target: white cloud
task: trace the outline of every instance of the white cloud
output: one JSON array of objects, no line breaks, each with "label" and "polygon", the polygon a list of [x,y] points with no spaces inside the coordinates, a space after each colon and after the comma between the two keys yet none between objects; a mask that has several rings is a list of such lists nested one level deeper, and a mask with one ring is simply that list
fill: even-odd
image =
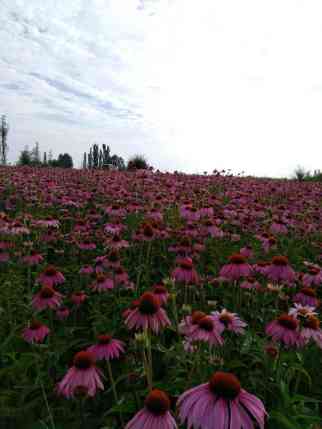
[{"label": "white cloud", "polygon": [[321,55],[322,29],[320,22],[322,3],[318,0],[272,0],[268,2],[264,0],[204,0],[200,2],[188,0],[82,0],[0,0],[1,9],[0,22],[0,86],[1,110],[8,115],[11,126],[9,137],[11,160],[15,158],[26,143],[40,142],[42,150],[54,149],[55,154],[68,150],[78,161],[93,141],[110,143],[112,150],[126,156],[143,151],[156,167],[197,171],[227,168],[263,175],[289,175],[298,163],[309,169],[319,168],[318,161],[321,157],[322,125],[320,118],[322,107],[322,59]]}]

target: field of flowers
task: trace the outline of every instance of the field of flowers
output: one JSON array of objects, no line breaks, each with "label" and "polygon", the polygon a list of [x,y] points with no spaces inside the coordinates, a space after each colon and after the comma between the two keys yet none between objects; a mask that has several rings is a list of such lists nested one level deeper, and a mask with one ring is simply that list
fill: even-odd
[{"label": "field of flowers", "polygon": [[0,427],[8,429],[86,429],[178,429],[319,429],[322,418],[322,334],[319,309],[322,281],[322,185],[317,183],[235,177],[217,173],[205,175],[164,174],[150,171],[119,172],[7,167],[0,170]]}]

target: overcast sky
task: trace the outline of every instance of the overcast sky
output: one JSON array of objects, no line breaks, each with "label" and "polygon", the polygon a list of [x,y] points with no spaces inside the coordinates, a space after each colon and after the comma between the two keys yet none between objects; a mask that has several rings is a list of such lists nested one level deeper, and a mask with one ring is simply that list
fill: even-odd
[{"label": "overcast sky", "polygon": [[183,170],[187,172],[200,172],[223,168],[259,175],[289,176],[298,164],[308,169],[322,168],[322,0],[35,0],[0,0],[0,113],[7,114],[11,128],[8,136],[10,161],[14,162],[25,145],[38,141],[43,152],[52,149],[55,156],[67,150],[74,158],[76,166],[80,165],[82,154],[93,142],[109,144],[112,151],[126,158],[137,153],[144,153],[152,165],[163,170]]}]

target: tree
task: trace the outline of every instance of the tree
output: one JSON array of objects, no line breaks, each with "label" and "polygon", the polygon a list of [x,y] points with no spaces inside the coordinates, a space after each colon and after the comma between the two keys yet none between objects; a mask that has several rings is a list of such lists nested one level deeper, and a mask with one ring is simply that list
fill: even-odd
[{"label": "tree", "polygon": [[72,168],[73,166],[73,161],[72,156],[67,153],[63,153],[65,154],[59,154],[57,161],[57,165],[58,167],[67,168]]},{"label": "tree", "polygon": [[17,164],[20,166],[30,166],[32,165],[32,161],[30,152],[28,146],[25,146],[24,150],[21,151]]},{"label": "tree", "polygon": [[43,165],[46,166],[47,164],[47,154],[48,153],[44,152],[43,157]]},{"label": "tree", "polygon": [[83,161],[82,168],[85,169],[87,168],[87,156],[86,152],[84,152]]},{"label": "tree", "polygon": [[39,144],[40,143],[36,142],[35,145],[31,151],[30,156],[31,154],[31,158],[32,164],[33,166],[37,166],[41,165],[40,153]]},{"label": "tree", "polygon": [[138,170],[142,169],[145,170],[149,168],[146,158],[142,155],[135,155],[128,161],[127,168],[130,171]]},{"label": "tree", "polygon": [[8,150],[7,137],[9,130],[9,125],[7,119],[5,115],[2,115],[1,120],[0,129],[1,139],[0,158],[2,166],[7,164],[7,154]]},{"label": "tree", "polygon": [[96,169],[99,167],[99,148],[97,144],[95,144],[94,143],[92,152],[93,156],[93,168]]}]

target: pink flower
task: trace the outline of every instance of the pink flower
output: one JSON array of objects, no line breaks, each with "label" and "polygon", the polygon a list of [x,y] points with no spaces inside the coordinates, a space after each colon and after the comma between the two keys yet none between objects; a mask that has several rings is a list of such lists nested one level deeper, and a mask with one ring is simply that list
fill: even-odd
[{"label": "pink flower", "polygon": [[199,341],[208,343],[211,346],[222,346],[224,342],[218,331],[217,326],[215,322],[211,316],[206,315],[198,320],[198,322],[192,327],[190,332],[188,338],[190,342],[195,342]]},{"label": "pink flower", "polygon": [[110,290],[114,288],[114,283],[112,279],[108,277],[103,274],[97,274],[96,277],[96,281],[90,285],[90,288],[98,292],[103,292],[107,290]]},{"label": "pink flower", "polygon": [[211,315],[217,325],[217,329],[221,334],[225,330],[231,331],[237,334],[242,335],[246,332],[244,328],[248,325],[243,321],[242,321],[236,313],[228,312],[225,308],[220,313],[216,311],[211,313]]},{"label": "pink flower", "polygon": [[80,274],[87,275],[93,274],[94,270],[92,266],[90,265],[86,265],[82,267],[81,268],[79,271]]},{"label": "pink flower", "polygon": [[288,258],[285,256],[273,256],[271,265],[267,268],[266,274],[270,280],[277,283],[281,282],[292,283],[295,279],[295,272],[290,266],[288,262]]},{"label": "pink flower", "polygon": [[264,423],[266,412],[263,404],[260,399],[241,388],[240,382],[233,374],[221,372],[217,372],[213,374],[208,383],[202,384],[183,393],[178,399],[179,417],[182,423],[186,423],[189,428],[212,429],[254,429],[258,425],[260,429],[264,429]]},{"label": "pink flower", "polygon": [[246,258],[240,254],[235,254],[229,257],[230,263],[223,266],[220,271],[220,276],[228,279],[229,280],[234,281],[238,280],[242,277],[247,277],[251,275],[252,267],[246,262]]},{"label": "pink flower", "polygon": [[317,297],[316,298],[316,293],[314,289],[308,287],[304,287],[294,296],[293,300],[294,302],[302,304],[304,306],[318,307],[319,303],[319,301]]},{"label": "pink flower", "polygon": [[109,335],[98,335],[98,344],[93,345],[88,348],[87,351],[92,352],[98,361],[105,359],[107,361],[113,359],[118,359],[121,353],[124,353],[124,344],[121,340],[114,339]]},{"label": "pink flower", "polygon": [[159,301],[154,295],[153,293],[147,292],[141,296],[137,307],[128,311],[125,321],[125,323],[129,329],[149,329],[157,334],[160,330],[160,329],[170,325],[171,323],[164,309],[162,309]]},{"label": "pink flower", "polygon": [[77,307],[81,305],[87,298],[87,296],[84,291],[80,291],[73,293],[71,296],[71,300]]},{"label": "pink flower", "polygon": [[62,321],[68,318],[70,312],[68,308],[64,306],[60,306],[56,311],[56,316],[58,319],[58,320]]},{"label": "pink flower", "polygon": [[36,320],[33,320],[30,324],[30,326],[24,329],[22,335],[25,341],[29,343],[39,343],[43,342],[45,338],[49,333],[50,331],[48,327],[40,322]]},{"label": "pink flower", "polygon": [[198,284],[199,282],[199,278],[198,274],[194,268],[193,267],[193,263],[191,258],[187,257],[185,258],[181,258],[179,262],[179,267],[175,268],[172,273],[171,276],[176,282],[186,284]]},{"label": "pink flower", "polygon": [[240,285],[241,288],[244,289],[260,289],[260,284],[255,278],[250,276],[251,277],[247,277]]},{"label": "pink flower", "polygon": [[206,313],[199,311],[193,311],[191,315],[192,316],[187,316],[180,322],[179,327],[179,332],[184,335],[188,337],[193,332],[194,328],[203,317],[207,316]]},{"label": "pink flower", "polygon": [[28,264],[26,265],[32,266],[40,264],[44,259],[42,255],[38,254],[35,250],[31,250],[31,251],[30,255],[24,256],[23,259],[23,263]]},{"label": "pink flower", "polygon": [[304,317],[303,324],[303,328],[301,331],[301,336],[307,344],[311,338],[318,346],[318,347],[322,349],[322,331],[320,327],[320,320],[316,317],[312,315],[305,318]]},{"label": "pink flower", "polygon": [[301,339],[299,329],[299,321],[291,315],[287,314],[282,314],[275,320],[274,320],[267,325],[265,330],[266,334],[272,337],[273,341],[280,342],[289,347],[293,346],[300,347],[304,345],[303,339]]},{"label": "pink flower", "polygon": [[93,397],[98,389],[105,390],[101,380],[102,372],[95,366],[95,356],[91,353],[87,351],[79,351],[74,357],[72,366],[64,377],[59,383],[57,387],[57,392],[68,398],[72,398],[79,388],[83,388],[88,396]]},{"label": "pink flower", "polygon": [[166,393],[158,389],[153,389],[148,395],[145,400],[145,404],[144,408],[137,413],[128,423],[124,429],[176,429],[177,425],[175,421],[170,412],[170,399]]},{"label": "pink flower", "polygon": [[169,297],[169,294],[167,288],[162,284],[155,284],[153,287],[152,292],[159,300],[162,306],[166,304]]},{"label": "pink flower", "polygon": [[37,280],[41,285],[52,287],[56,285],[64,283],[65,279],[62,273],[58,271],[57,270],[54,266],[50,265],[38,276]]},{"label": "pink flower", "polygon": [[54,309],[60,306],[61,304],[62,299],[62,295],[56,291],[51,287],[47,286],[43,286],[39,292],[33,297],[32,301],[32,305],[36,310],[41,311],[47,308]]},{"label": "pink flower", "polygon": [[303,285],[306,287],[317,286],[321,285],[322,281],[322,272],[319,268],[315,267],[309,267],[309,272],[303,275]]}]

